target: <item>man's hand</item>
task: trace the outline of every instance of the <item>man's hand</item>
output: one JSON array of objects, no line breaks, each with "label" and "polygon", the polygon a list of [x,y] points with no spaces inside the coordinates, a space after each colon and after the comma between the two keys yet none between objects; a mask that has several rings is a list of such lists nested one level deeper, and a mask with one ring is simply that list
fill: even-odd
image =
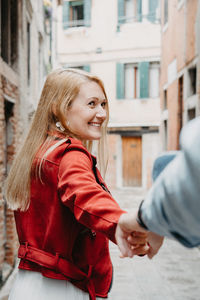
[{"label": "man's hand", "polygon": [[[138,211],[134,210],[133,212],[127,213],[121,215],[117,226],[115,235],[116,241],[120,250],[122,257],[132,257],[135,255],[143,255],[147,254],[150,259],[158,252],[163,242],[163,237],[151,232],[147,231],[138,224],[137,219],[137,215]],[[147,244],[148,241],[148,246]]]},{"label": "man's hand", "polygon": [[163,243],[164,237],[161,236],[155,233],[151,232],[149,232],[148,235],[148,241],[150,248],[149,246],[149,250],[147,254],[150,259],[152,259],[158,252]]},{"label": "man's hand", "polygon": [[[133,222],[135,215],[135,211],[134,213],[126,214],[122,214],[119,220],[119,222],[116,229],[115,238],[121,253],[121,257],[132,257],[135,255],[143,255],[147,254],[149,250],[149,246],[147,244],[147,232],[144,230],[137,231],[137,229],[140,229],[140,225],[132,224],[132,220]],[[134,227],[135,229],[132,228]]]}]

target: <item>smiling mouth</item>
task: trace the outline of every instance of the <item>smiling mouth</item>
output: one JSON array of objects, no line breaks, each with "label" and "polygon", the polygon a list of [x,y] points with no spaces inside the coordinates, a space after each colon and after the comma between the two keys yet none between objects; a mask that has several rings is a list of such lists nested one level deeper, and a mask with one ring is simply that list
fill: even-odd
[{"label": "smiling mouth", "polygon": [[97,123],[89,122],[88,124],[95,127],[100,127],[101,125],[101,123]]}]

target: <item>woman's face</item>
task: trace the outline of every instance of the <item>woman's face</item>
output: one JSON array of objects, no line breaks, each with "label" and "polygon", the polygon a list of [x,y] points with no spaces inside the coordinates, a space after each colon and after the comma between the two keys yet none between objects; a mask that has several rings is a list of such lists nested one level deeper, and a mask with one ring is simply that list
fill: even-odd
[{"label": "woman's face", "polygon": [[67,126],[72,133],[76,135],[82,140],[97,140],[101,138],[101,127],[107,116],[107,101],[103,92],[101,88],[97,83],[93,81],[89,81],[81,85],[79,93],[72,103],[67,112]]}]

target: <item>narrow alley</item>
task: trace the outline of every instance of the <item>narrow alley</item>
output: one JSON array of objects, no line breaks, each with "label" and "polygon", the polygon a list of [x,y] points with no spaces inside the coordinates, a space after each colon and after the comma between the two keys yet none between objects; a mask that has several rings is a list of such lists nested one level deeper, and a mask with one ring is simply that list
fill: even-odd
[{"label": "narrow alley", "polygon": [[[5,180],[10,177],[13,161],[28,132],[38,106],[40,95],[44,104],[41,116],[35,124],[39,127],[29,135],[30,145],[18,161],[22,168],[15,168],[17,174],[11,182],[9,191],[18,187],[24,197],[17,197],[22,194],[15,191],[11,198],[25,202],[30,191],[31,203],[37,206],[34,220],[37,226],[44,219],[45,228],[41,224],[41,230],[31,222],[26,222],[31,226],[22,226],[28,233],[25,239],[19,238],[33,247],[42,245],[40,249],[56,255],[56,268],[58,254],[66,259],[77,256],[70,243],[76,241],[71,230],[62,225],[63,235],[55,234],[56,224],[61,222],[59,216],[53,223],[50,216],[56,216],[53,209],[47,213],[52,204],[52,193],[44,199],[49,201],[46,209],[41,210],[36,196],[36,201],[32,200],[32,167],[35,155],[45,142],[53,139],[54,133],[59,135],[54,139],[74,137],[97,156],[97,166],[101,165],[109,152],[108,168],[105,182],[122,208],[128,210],[138,206],[152,184],[152,169],[155,161],[161,154],[181,150],[180,135],[184,127],[194,119],[200,117],[200,0],[24,0],[0,0],[0,195],[0,300],[7,300],[17,272],[19,244],[14,215],[9,205],[9,196],[5,194],[6,187]],[[151,261],[146,257],[138,257],[121,259],[118,247],[110,242],[111,255],[114,268],[113,286],[107,300],[200,300],[200,247],[189,249],[184,247],[176,241],[166,238],[158,254]],[[74,114],[74,122],[80,125],[80,133],[71,127],[72,105],[80,95],[82,89],[87,90],[89,78],[97,85],[100,79],[104,82],[83,97],[88,100],[80,102],[80,117]],[[82,80],[72,83],[67,76],[64,83],[56,77],[42,89],[47,76],[56,69],[59,74],[82,72]],[[187,176],[198,188],[200,184],[199,160],[195,159],[194,165],[199,167],[197,175]],[[44,233],[53,243],[35,243],[40,232]],[[86,227],[96,230],[95,225],[90,223],[88,217],[81,221]],[[37,190],[42,206],[44,187],[39,186]],[[91,192],[84,198],[90,201],[95,193]],[[58,185],[55,179],[56,185],[51,187],[57,196]],[[107,132],[108,144],[106,149],[104,141],[105,132]],[[186,197],[190,202],[186,208],[191,208],[193,197]],[[191,233],[195,226],[188,226],[188,222],[179,223],[186,224]],[[198,214],[197,236],[199,233],[200,213]],[[64,299],[73,300],[71,296],[64,293]],[[24,283],[22,289],[24,299],[31,300],[24,293]],[[192,142],[188,152],[193,153],[194,146]],[[105,205],[98,205],[103,215]],[[92,215],[89,207],[82,209]],[[181,175],[188,173],[175,168]],[[54,273],[55,263],[49,266]],[[69,233],[69,244],[64,240]],[[52,224],[52,236],[50,232],[48,225]],[[99,114],[99,110],[92,110],[96,106],[104,115]],[[57,243],[55,236],[59,238],[62,243]],[[183,191],[187,180],[183,179]],[[38,170],[44,171],[41,163]],[[63,208],[58,197],[58,206]],[[56,290],[56,299],[61,300]],[[90,117],[86,118],[86,107]],[[101,140],[99,150],[96,143]],[[90,145],[94,140],[94,147],[90,149]],[[72,218],[77,217],[74,209]],[[190,186],[187,191],[195,191]],[[96,208],[96,202],[90,206]],[[45,298],[39,294],[39,300]],[[81,120],[86,124],[81,127]],[[104,193],[102,199],[107,199]],[[199,212],[195,205],[195,212]],[[63,221],[69,220],[63,217]]]}]

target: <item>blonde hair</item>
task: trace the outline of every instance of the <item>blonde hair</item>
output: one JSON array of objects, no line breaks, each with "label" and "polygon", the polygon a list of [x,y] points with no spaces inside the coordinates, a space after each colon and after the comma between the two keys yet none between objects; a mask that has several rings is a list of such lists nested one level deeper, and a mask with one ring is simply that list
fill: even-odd
[{"label": "blonde hair", "polygon": [[[44,158],[52,138],[47,132],[58,131],[60,135],[61,133],[64,140],[69,137],[76,137],[67,127],[66,112],[72,102],[78,94],[80,89],[81,84],[90,81],[95,81],[101,88],[107,100],[107,97],[103,83],[98,77],[84,71],[76,69],[58,69],[53,71],[48,75],[43,88],[36,112],[35,112],[30,129],[21,149],[14,160],[5,184],[5,196],[9,207],[16,210],[16,209],[27,210],[30,204],[30,193],[31,175],[34,170],[40,170],[40,167],[38,168],[37,164],[33,163],[35,156],[41,146],[42,146]],[[108,123],[109,116],[108,105],[107,107],[107,117],[102,126],[102,135],[98,147],[98,156],[100,168],[104,175],[107,167],[106,142],[107,123]],[[86,148],[91,152],[93,143],[92,141],[83,141]],[[65,131],[63,132],[56,127],[56,122],[60,122]],[[59,141],[56,145],[60,145],[63,141]]]}]

